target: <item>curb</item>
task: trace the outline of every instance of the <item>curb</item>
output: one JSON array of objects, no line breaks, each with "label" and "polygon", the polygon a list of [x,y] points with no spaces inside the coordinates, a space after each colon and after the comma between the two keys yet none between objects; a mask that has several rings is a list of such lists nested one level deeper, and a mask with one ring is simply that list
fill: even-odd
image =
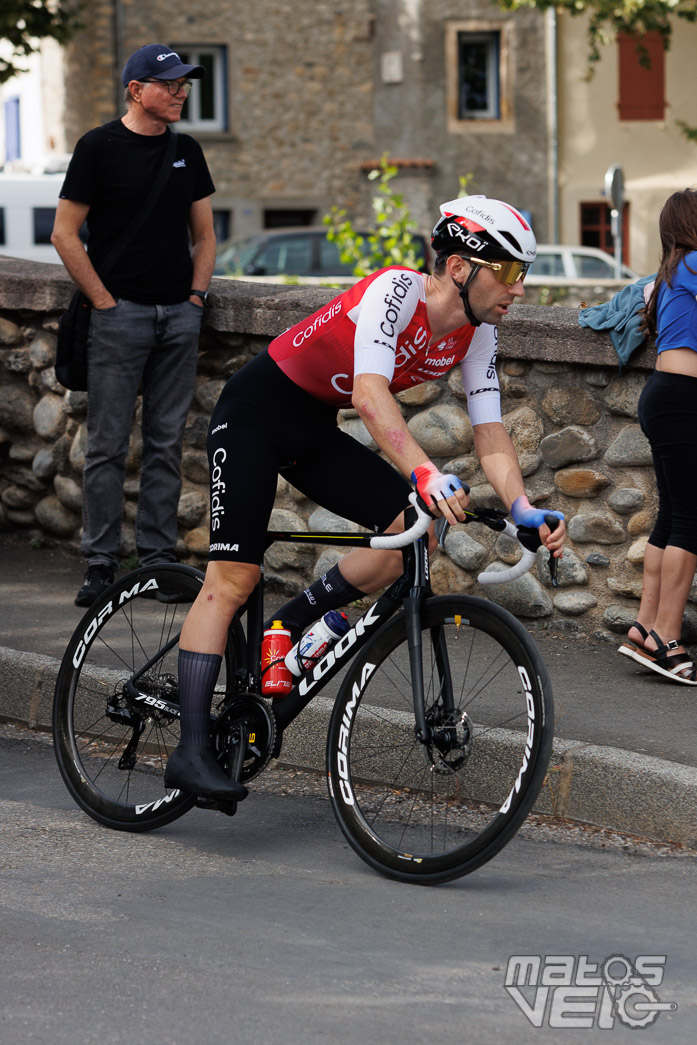
[{"label": "curb", "polygon": [[[697,768],[616,748],[556,738],[546,783],[534,808],[539,813],[586,823],[659,841],[697,847]],[[0,647],[0,716],[42,731],[51,730],[53,692],[60,664],[56,658]],[[333,704],[331,699],[319,696],[307,707],[300,718],[284,732],[282,763],[301,769],[324,772],[327,727]]]}]

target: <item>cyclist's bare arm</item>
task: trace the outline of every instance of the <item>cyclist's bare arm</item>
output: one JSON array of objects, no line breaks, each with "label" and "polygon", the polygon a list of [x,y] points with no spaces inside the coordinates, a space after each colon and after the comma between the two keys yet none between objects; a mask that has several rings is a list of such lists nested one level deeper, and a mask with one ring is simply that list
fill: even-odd
[{"label": "cyclist's bare arm", "polygon": [[[479,459],[488,482],[493,488],[508,511],[517,498],[525,495],[524,483],[515,449],[502,423],[498,422],[475,424],[473,429],[474,435],[475,451]],[[553,533],[546,524],[539,528],[540,538],[547,548],[558,557],[561,553],[566,531],[564,520],[560,521]]]},{"label": "cyclist's bare arm", "polygon": [[[408,479],[417,467],[430,463],[427,455],[414,438],[408,428],[398,404],[389,390],[389,381],[384,375],[363,373],[355,376],[352,403],[378,447]],[[468,497],[463,488],[459,489],[446,499],[437,501],[437,510],[452,524],[464,518],[463,509],[467,506]]]}]

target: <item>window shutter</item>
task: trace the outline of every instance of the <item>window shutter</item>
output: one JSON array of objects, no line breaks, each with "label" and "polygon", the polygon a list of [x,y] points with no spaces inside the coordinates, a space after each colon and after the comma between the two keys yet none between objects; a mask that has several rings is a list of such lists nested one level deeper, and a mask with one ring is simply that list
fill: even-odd
[{"label": "window shutter", "polygon": [[[664,57],[663,38],[658,32],[653,31],[638,37],[634,37],[624,33],[618,34],[619,77],[619,116],[621,120],[663,120],[665,115],[664,80]],[[641,55],[637,50],[637,46],[645,49],[650,62],[650,68],[640,64]]]}]

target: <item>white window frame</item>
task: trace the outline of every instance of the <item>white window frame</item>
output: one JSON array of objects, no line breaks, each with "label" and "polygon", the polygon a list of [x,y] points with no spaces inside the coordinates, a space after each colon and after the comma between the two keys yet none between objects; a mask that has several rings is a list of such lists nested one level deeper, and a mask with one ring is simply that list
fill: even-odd
[{"label": "white window frame", "polygon": [[185,131],[190,131],[215,133],[227,130],[227,87],[226,50],[223,45],[175,45],[174,49],[180,54],[184,52],[187,56],[187,64],[193,65],[201,64],[201,55],[213,56],[213,94],[214,118],[200,118],[200,91],[198,79],[192,79],[192,90],[188,100],[187,111],[187,118],[179,121],[176,128]]},{"label": "white window frame", "polygon": [[[449,133],[463,134],[480,133],[510,133],[514,132],[513,103],[513,41],[514,27],[511,21],[491,21],[478,19],[446,22],[445,28],[447,125]],[[498,34],[499,41],[498,54],[498,68],[493,68],[493,58],[488,70],[489,92],[492,101],[497,86],[498,92],[498,114],[494,113],[493,107],[481,114],[474,113],[464,118],[458,115],[460,83],[459,56],[459,34],[470,34],[474,40],[493,39],[493,34]],[[493,77],[499,78],[497,84]]]}]

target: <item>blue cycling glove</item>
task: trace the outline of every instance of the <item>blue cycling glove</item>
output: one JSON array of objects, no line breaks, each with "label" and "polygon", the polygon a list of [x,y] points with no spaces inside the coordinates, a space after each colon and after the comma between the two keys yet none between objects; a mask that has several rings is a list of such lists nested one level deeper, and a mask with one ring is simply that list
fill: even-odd
[{"label": "blue cycling glove", "polygon": [[520,495],[513,503],[511,507],[511,515],[516,526],[523,526],[538,529],[545,524],[545,516],[551,515],[562,520],[565,518],[563,513],[556,511],[549,511],[533,508],[526,495]]}]

